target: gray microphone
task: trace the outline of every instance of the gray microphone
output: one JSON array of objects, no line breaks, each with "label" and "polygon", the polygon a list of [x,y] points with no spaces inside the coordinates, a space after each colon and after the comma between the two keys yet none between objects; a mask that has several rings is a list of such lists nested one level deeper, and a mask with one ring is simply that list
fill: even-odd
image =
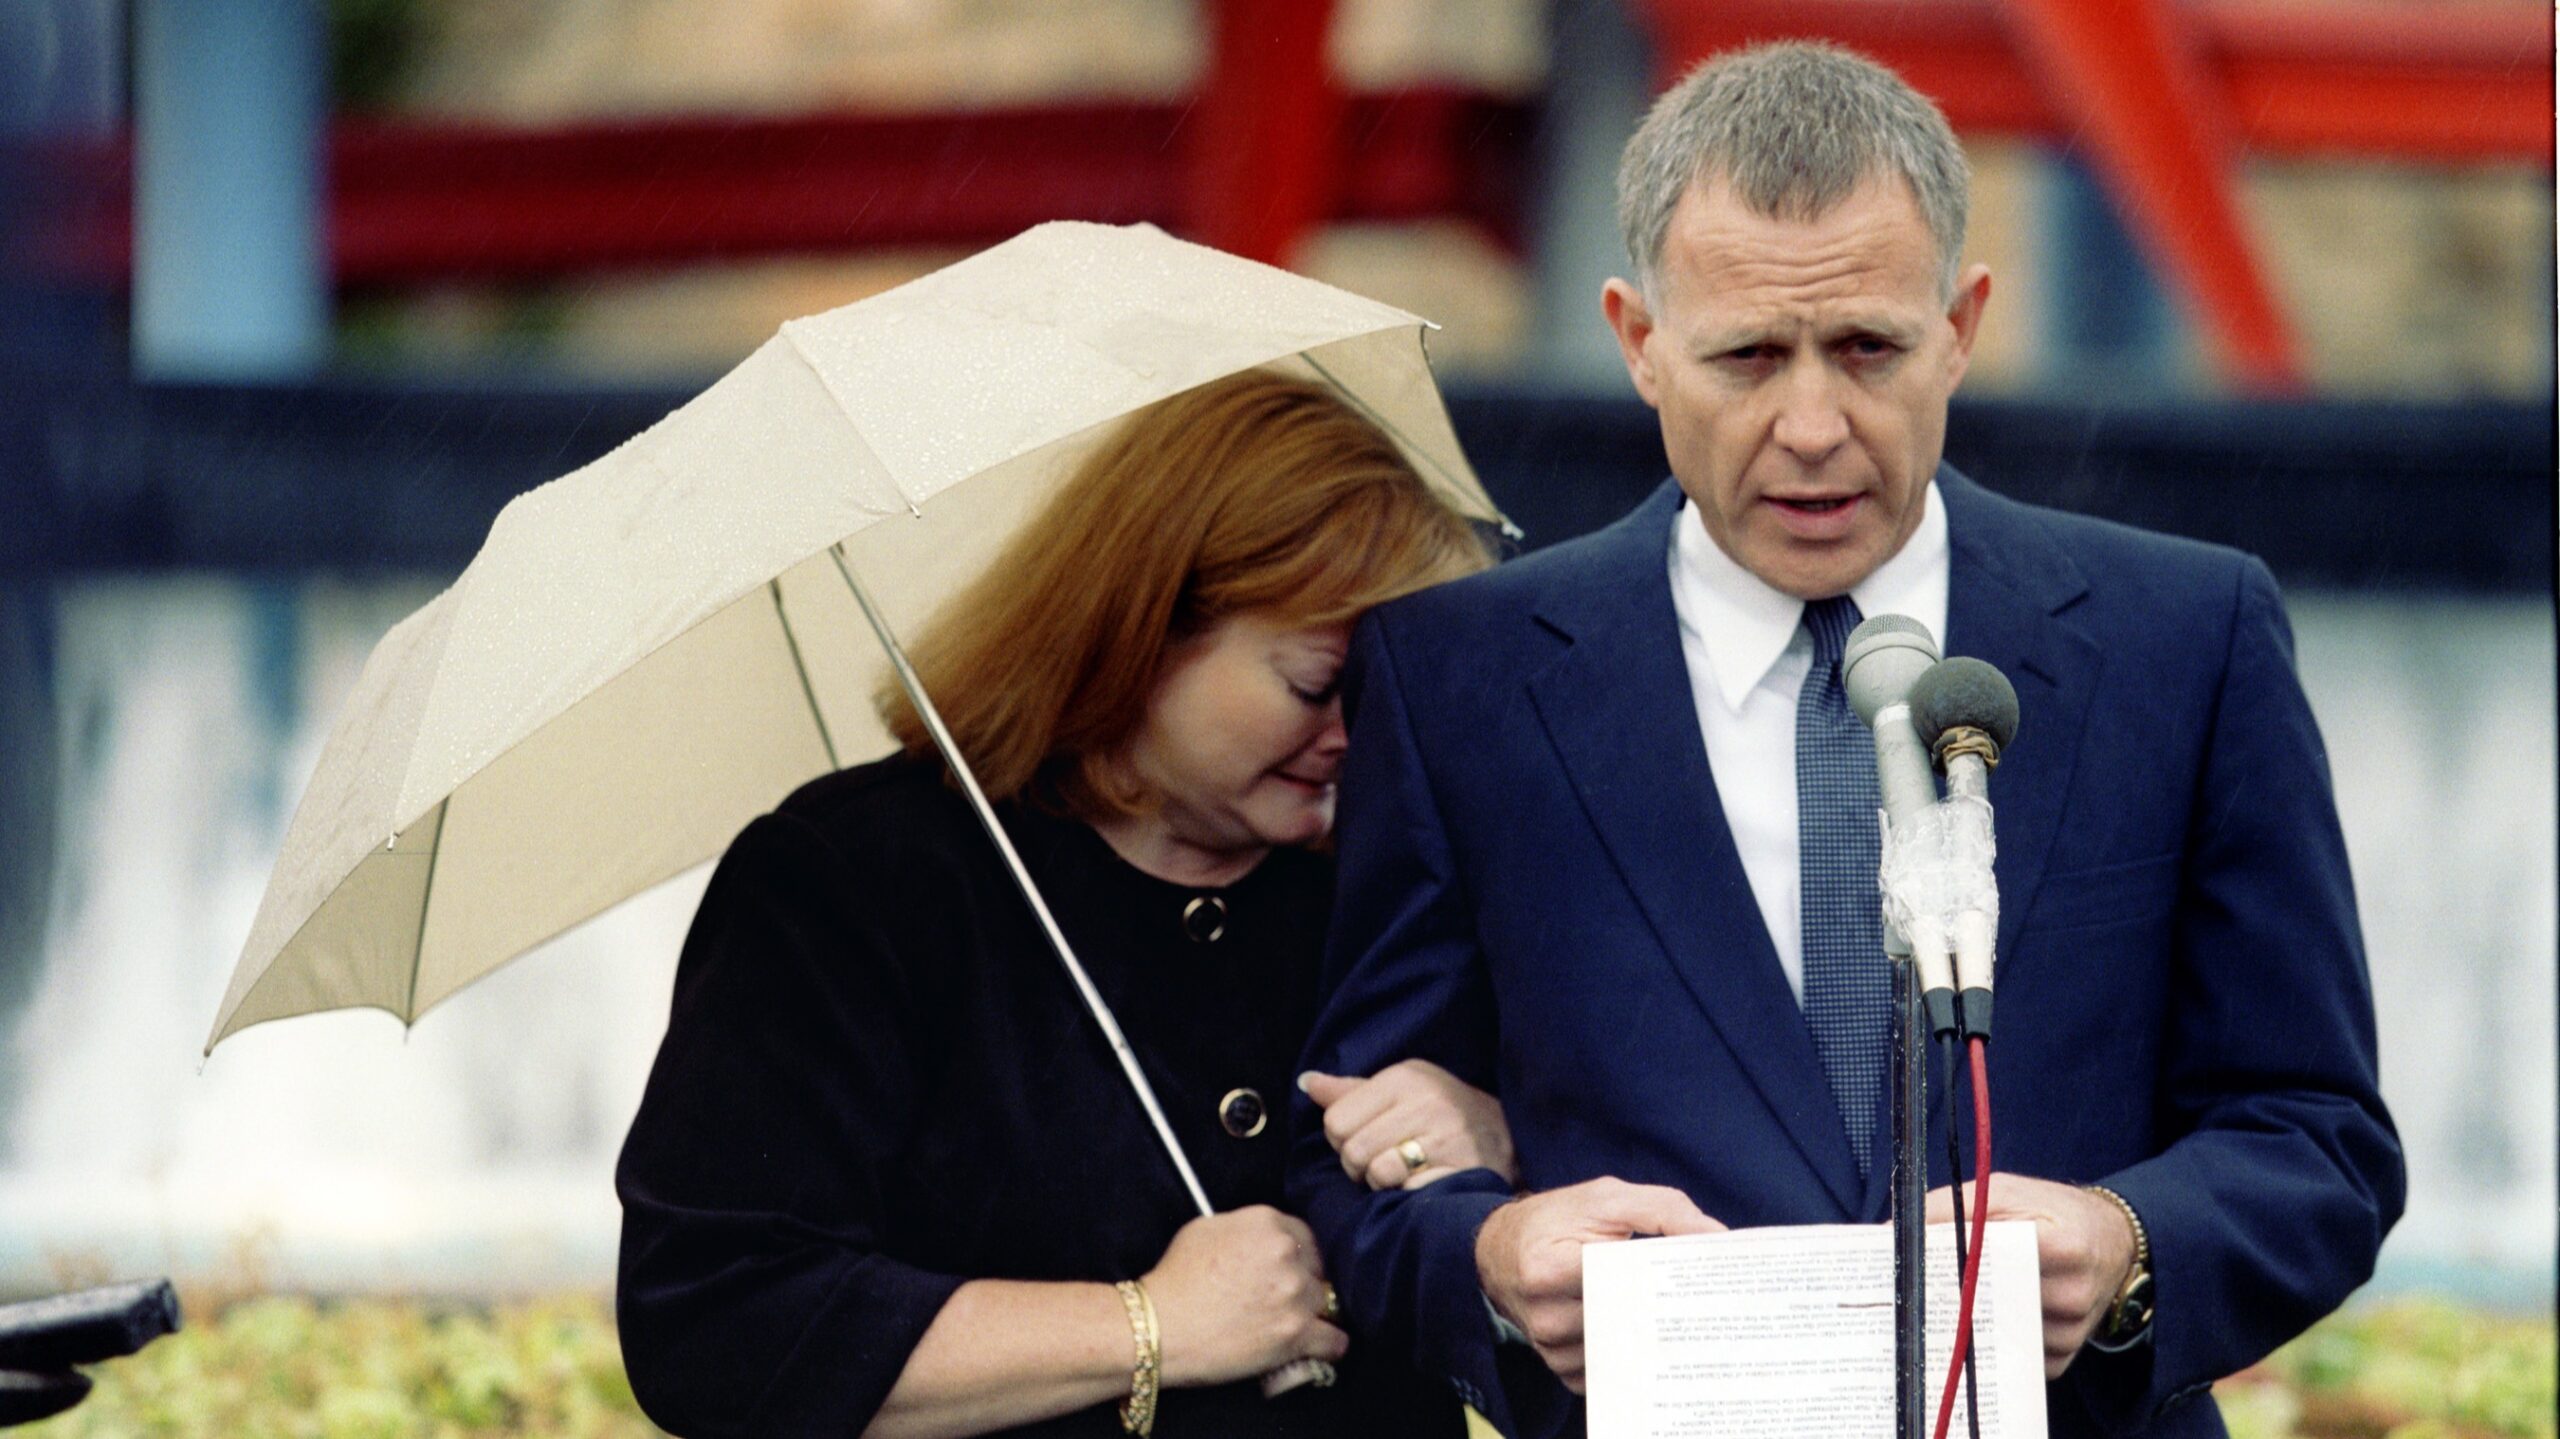
[{"label": "gray microphone", "polygon": [[[2020,715],[2014,686],[1993,665],[1965,656],[1941,661],[1914,684],[1908,697],[1914,724],[1947,780],[1949,800],[1978,800],[1988,814],[1988,775],[2015,737]],[[1987,1037],[1990,1029],[1994,937],[1996,933],[1996,886],[1989,872],[1991,858],[1987,844],[1981,856],[1983,892],[1992,897],[1992,907],[1971,909],[1958,917],[1955,936],[1955,962],[1966,1034]]]},{"label": "gray microphone", "polygon": [[[1882,614],[1865,619],[1848,637],[1842,657],[1843,685],[1850,703],[1874,736],[1879,787],[1886,815],[1897,830],[1916,825],[1937,801],[1937,787],[1928,753],[1913,719],[1909,696],[1917,680],[1939,663],[1939,650],[1925,625],[1904,615]],[[1888,921],[1887,952],[1913,955],[1919,966],[1924,1002],[1934,1027],[1945,1033],[1954,1031],[1954,979],[1948,950],[1941,937],[1905,934]]]},{"label": "gray microphone", "polygon": [[1925,625],[1904,615],[1882,614],[1865,619],[1848,637],[1841,662],[1844,691],[1861,720],[1876,732],[1879,783],[1886,810],[1898,820],[1913,816],[1938,798],[1929,758],[1913,720],[1909,699],[1915,683],[1940,662],[1939,649]]}]

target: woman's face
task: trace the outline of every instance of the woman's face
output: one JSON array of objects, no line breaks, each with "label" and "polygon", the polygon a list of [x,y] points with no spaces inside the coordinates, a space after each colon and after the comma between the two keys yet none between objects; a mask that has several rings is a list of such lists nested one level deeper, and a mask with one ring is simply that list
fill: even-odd
[{"label": "woman's face", "polygon": [[1162,801],[1161,818],[1178,844],[1214,855],[1242,858],[1276,846],[1314,843],[1329,831],[1346,738],[1337,686],[1349,644],[1350,624],[1290,625],[1256,612],[1230,617],[1172,647],[1126,757],[1134,776]]}]

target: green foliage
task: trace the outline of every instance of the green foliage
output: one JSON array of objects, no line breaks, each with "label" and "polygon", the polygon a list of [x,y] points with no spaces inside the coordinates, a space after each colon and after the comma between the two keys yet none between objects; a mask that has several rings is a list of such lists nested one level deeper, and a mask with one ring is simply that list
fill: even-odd
[{"label": "green foliage", "polygon": [[642,1439],[660,1434],[639,1412],[624,1372],[607,1306],[591,1297],[560,1297],[483,1309],[368,1300],[322,1305],[297,1297],[246,1300],[128,1357],[93,1369],[97,1387],[85,1403],[55,1420],[19,1431],[37,1439],[72,1439],[76,1436],[269,1439],[463,1439],[486,1435],[540,1435],[579,1439]]},{"label": "green foliage", "polygon": [[[272,1296],[237,1302],[132,1356],[93,1369],[98,1386],[87,1402],[57,1419],[19,1431],[36,1439],[372,1439],[539,1435],[578,1439],[649,1439],[659,1433],[636,1408],[605,1303],[579,1295],[488,1307],[439,1306],[376,1300],[324,1304]],[[2326,1322],[2260,1365],[2218,1387],[2216,1394],[2235,1439],[2555,1439],[2555,1341],[2552,1320],[2491,1315],[2438,1301],[2398,1301],[2359,1307]]]},{"label": "green foliage", "polygon": [[2494,1315],[2437,1300],[2406,1300],[2356,1307],[2321,1324],[2262,1364],[2218,1387],[2217,1395],[2235,1439],[2323,1439],[2374,1436],[2378,1439],[2553,1439],[2560,1405],[2560,1362],[2552,1319]]}]

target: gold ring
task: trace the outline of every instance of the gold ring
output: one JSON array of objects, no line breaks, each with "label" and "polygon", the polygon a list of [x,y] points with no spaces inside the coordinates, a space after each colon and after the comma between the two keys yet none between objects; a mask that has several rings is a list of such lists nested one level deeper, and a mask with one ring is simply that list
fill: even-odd
[{"label": "gold ring", "polygon": [[1409,1176],[1429,1166],[1429,1157],[1418,1139],[1408,1138],[1396,1146],[1395,1152],[1405,1165]]},{"label": "gold ring", "polygon": [[1328,1283],[1324,1285],[1324,1302],[1319,1316],[1327,1322],[1338,1322],[1342,1316],[1342,1308],[1338,1292],[1333,1284]]}]

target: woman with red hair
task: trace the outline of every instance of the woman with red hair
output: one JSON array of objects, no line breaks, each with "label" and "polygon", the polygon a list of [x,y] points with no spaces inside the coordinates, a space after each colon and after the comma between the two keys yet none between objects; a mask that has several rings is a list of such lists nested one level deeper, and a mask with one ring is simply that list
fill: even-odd
[{"label": "woman with red hair", "polygon": [[[1349,1343],[1306,1226],[1279,1211],[1295,1058],[1312,1018],[1331,877],[1326,841],[1345,738],[1337,685],[1353,620],[1371,604],[1487,565],[1483,543],[1418,477],[1391,441],[1324,387],[1251,371],[1141,411],[1105,442],[979,582],[948,605],[913,646],[917,668],[1058,920],[1122,1025],[1219,1214],[1197,1218],[1109,1050],[901,693],[880,697],[902,754],[814,781],[743,832],[709,886],[683,956],[668,1033],[617,1174],[625,1211],[619,1312],[633,1387],[654,1419],[683,1435],[1456,1435],[1460,1413],[1443,1390]],[[1405,1066],[1361,1111],[1377,1132],[1345,1137],[1374,1183],[1419,1183],[1477,1164],[1510,1170],[1509,1138],[1492,1099],[1427,1066]],[[1256,1376],[1302,1358],[1337,1362],[1342,1383],[1262,1398]]]}]

